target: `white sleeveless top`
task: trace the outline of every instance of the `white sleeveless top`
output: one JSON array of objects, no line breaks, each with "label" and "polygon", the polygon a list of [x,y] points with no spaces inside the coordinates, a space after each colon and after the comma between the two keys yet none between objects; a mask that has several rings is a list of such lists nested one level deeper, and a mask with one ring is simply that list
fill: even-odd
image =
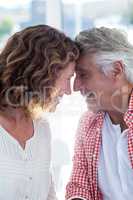
[{"label": "white sleeveless top", "polygon": [[51,139],[49,126],[47,121],[43,119],[39,120],[33,121],[34,125],[34,136],[27,141],[24,151],[16,139],[11,136],[4,128],[0,126],[0,200],[52,200],[56,199],[54,189],[51,178],[50,170],[51,148]]}]

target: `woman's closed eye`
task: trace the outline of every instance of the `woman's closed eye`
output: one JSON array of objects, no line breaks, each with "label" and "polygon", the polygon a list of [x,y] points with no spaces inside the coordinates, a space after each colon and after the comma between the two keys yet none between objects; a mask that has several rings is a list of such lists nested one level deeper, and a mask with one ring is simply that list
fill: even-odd
[{"label": "woman's closed eye", "polygon": [[78,77],[82,79],[88,78],[89,77],[88,73],[84,72],[82,72],[78,74]]}]

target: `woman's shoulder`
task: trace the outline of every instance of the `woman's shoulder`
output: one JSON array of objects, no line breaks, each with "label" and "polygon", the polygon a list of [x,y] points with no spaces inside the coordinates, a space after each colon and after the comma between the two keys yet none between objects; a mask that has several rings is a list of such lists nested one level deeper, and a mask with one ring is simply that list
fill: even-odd
[{"label": "woman's shoulder", "polygon": [[36,130],[38,132],[40,133],[38,134],[45,135],[45,137],[47,136],[51,137],[51,132],[48,118],[44,117],[41,117],[34,120],[35,131]]},{"label": "woman's shoulder", "polygon": [[42,116],[38,118],[37,118],[34,120],[37,125],[38,123],[38,126],[49,126],[49,119],[46,117]]}]

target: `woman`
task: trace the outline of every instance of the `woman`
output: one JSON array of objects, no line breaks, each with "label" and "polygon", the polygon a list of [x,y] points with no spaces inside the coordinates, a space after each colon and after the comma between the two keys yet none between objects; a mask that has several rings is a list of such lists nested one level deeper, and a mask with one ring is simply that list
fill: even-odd
[{"label": "woman", "polygon": [[59,102],[59,99],[65,94],[71,94],[70,81],[70,77],[74,74],[75,62],[78,56],[78,49],[73,41],[62,33],[52,27],[45,25],[39,25],[37,26],[27,28],[13,35],[9,40],[0,55],[0,200],[22,200],[26,199],[33,200],[53,200],[55,197],[50,171],[50,132],[48,122],[40,117],[36,117],[40,111],[49,110],[53,110]]}]

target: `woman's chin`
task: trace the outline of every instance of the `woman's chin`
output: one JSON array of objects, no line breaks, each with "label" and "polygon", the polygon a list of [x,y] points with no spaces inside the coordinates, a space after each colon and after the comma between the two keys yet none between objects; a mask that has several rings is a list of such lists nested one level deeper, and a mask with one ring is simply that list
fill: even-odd
[{"label": "woman's chin", "polygon": [[60,102],[57,100],[57,101],[50,105],[49,109],[48,107],[49,112],[55,112],[55,111],[57,107]]},{"label": "woman's chin", "polygon": [[47,110],[49,111],[47,112],[55,112],[56,109],[58,105],[58,103],[59,105],[62,99],[62,97],[58,96],[60,97],[55,98],[51,104],[49,105]]}]

